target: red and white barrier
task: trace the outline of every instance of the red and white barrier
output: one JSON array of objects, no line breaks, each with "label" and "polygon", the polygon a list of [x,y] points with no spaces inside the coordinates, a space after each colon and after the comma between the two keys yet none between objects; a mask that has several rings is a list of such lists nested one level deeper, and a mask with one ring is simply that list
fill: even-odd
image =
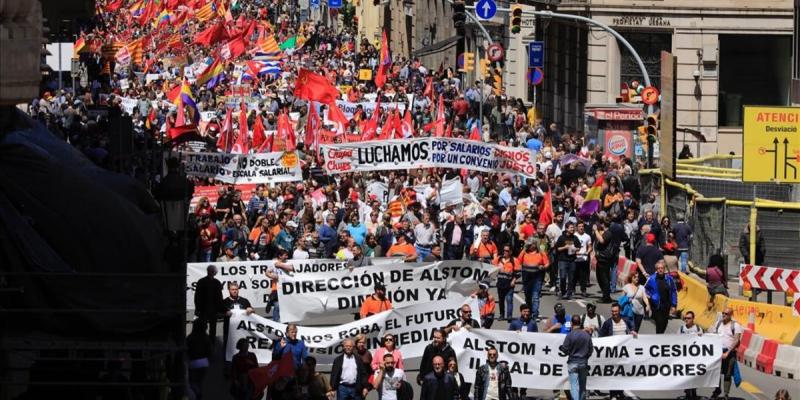
[{"label": "red and white barrier", "polygon": [[800,292],[800,270],[762,266],[747,264],[740,264],[740,286],[748,284],[755,289],[786,292],[787,291]]},{"label": "red and white barrier", "polygon": [[774,363],[774,375],[779,377],[797,380],[800,380],[800,347],[782,344],[778,346],[778,347]]}]

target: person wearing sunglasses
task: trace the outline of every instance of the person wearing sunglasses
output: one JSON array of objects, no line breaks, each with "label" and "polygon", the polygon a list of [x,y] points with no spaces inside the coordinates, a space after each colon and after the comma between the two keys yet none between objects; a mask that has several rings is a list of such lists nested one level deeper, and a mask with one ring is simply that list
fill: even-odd
[{"label": "person wearing sunglasses", "polygon": [[743,327],[736,321],[732,319],[733,311],[729,306],[722,313],[722,317],[713,328],[709,329],[709,333],[718,333],[722,338],[722,342],[723,352],[722,356],[721,385],[716,388],[712,394],[711,399],[719,398],[720,394],[724,394],[722,398],[727,399],[730,389],[732,380],[733,368],[736,361],[736,351],[743,332]]},{"label": "person wearing sunglasses", "polygon": [[[683,315],[683,324],[679,328],[677,332],[678,334],[695,335],[699,336],[703,334],[703,330],[700,326],[695,323],[695,315],[693,311],[686,311]],[[685,394],[685,400],[694,400],[698,399],[697,392],[696,388],[692,388],[684,390]]]}]

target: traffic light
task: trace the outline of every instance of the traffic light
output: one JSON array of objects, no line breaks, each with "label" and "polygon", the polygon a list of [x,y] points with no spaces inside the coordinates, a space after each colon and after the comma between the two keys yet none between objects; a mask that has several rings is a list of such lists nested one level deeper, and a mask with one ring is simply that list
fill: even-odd
[{"label": "traffic light", "polygon": [[465,4],[463,0],[457,0],[452,3],[453,17],[454,26],[463,36],[463,32],[460,32],[463,30],[466,19]]},{"label": "traffic light", "polygon": [[480,60],[480,73],[482,77],[485,77],[489,75],[491,62],[487,59],[486,60],[485,58]]},{"label": "traffic light", "polygon": [[520,33],[521,29],[522,17],[522,7],[518,5],[513,5],[511,13],[511,26],[510,30],[512,34],[516,34]]},{"label": "traffic light", "polygon": [[647,122],[646,130],[646,134],[651,136],[657,137],[659,126],[659,114],[652,114],[647,116],[646,122]]},{"label": "traffic light", "polygon": [[464,52],[462,59],[462,64],[459,69],[460,72],[472,72],[474,69],[475,58],[475,54],[470,52]]},{"label": "traffic light", "polygon": [[499,68],[496,68],[493,72],[493,86],[495,95],[498,96],[502,94],[503,83],[502,72]]}]

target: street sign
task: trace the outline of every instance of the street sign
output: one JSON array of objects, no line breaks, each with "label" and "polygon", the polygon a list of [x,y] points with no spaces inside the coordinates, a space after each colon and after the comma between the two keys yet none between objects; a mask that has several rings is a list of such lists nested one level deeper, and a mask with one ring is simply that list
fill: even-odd
[{"label": "street sign", "polygon": [[544,71],[540,68],[536,67],[536,68],[529,69],[526,77],[530,84],[534,86],[540,85],[544,78]]},{"label": "street sign", "polygon": [[488,20],[494,17],[497,11],[497,6],[494,0],[479,0],[475,5],[475,13],[477,17],[484,20]]},{"label": "street sign", "polygon": [[328,7],[332,9],[336,9],[341,8],[343,4],[343,0],[328,0]]},{"label": "street sign", "polygon": [[800,183],[800,107],[784,107],[744,106],[743,136],[742,180],[746,182]]},{"label": "street sign", "polygon": [[534,41],[529,44],[529,68],[544,68],[544,45],[543,41]]},{"label": "street sign", "polygon": [[494,43],[487,48],[487,56],[490,61],[496,62],[501,61],[504,57],[504,50],[501,44],[497,43]]},{"label": "street sign", "polygon": [[659,99],[659,93],[658,89],[652,86],[648,86],[642,90],[641,96],[643,104],[652,105],[657,103]]}]

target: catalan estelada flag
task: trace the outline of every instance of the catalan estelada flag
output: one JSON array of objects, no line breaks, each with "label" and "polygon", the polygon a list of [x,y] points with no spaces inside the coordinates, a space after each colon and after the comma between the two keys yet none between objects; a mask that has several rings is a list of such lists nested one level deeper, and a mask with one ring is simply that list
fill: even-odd
[{"label": "catalan estelada flag", "polygon": [[206,21],[216,16],[217,16],[217,7],[214,1],[210,1],[203,6],[197,11],[196,16],[199,21]]}]

